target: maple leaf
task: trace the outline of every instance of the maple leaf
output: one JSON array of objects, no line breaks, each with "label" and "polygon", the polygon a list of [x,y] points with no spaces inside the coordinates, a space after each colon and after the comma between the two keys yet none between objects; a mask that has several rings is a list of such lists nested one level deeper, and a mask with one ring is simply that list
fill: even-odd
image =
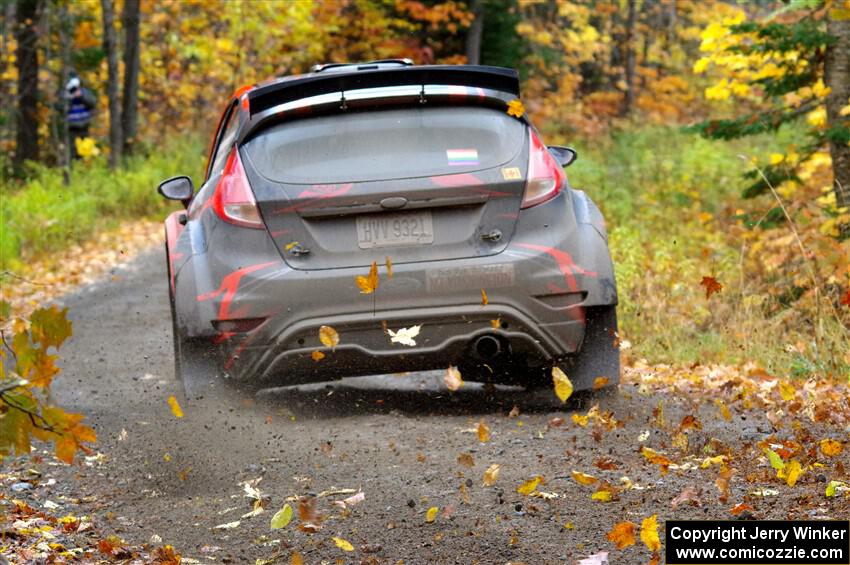
[{"label": "maple leaf", "polygon": [[412,347],[416,346],[415,337],[419,335],[422,326],[421,324],[406,328],[400,328],[397,332],[388,329],[387,331],[391,339],[389,340],[393,343],[400,343],[400,344]]},{"label": "maple leaf", "polygon": [[619,551],[636,543],[635,534],[636,525],[633,522],[627,521],[616,523],[614,526],[607,534],[607,539],[615,544],[616,547]]},{"label": "maple leaf", "polygon": [[357,275],[355,278],[357,286],[359,287],[362,294],[370,294],[375,292],[379,285],[377,262],[373,262],[367,276]]},{"label": "maple leaf", "polygon": [[722,286],[714,277],[708,276],[703,276],[702,280],[700,283],[700,285],[704,286],[706,290],[706,299],[710,298],[712,294],[722,291]]},{"label": "maple leaf", "polygon": [[485,471],[483,478],[483,486],[490,486],[494,485],[498,478],[500,471],[500,464],[491,464]]},{"label": "maple leaf", "polygon": [[34,343],[39,343],[46,349],[52,346],[57,348],[62,345],[66,339],[72,335],[72,328],[71,323],[67,318],[67,307],[60,310],[55,306],[51,306],[47,308],[40,308],[34,311],[30,317],[30,329]]},{"label": "maple leaf", "polygon": [[333,349],[338,345],[340,339],[338,334],[336,330],[330,326],[323,325],[319,329],[319,338],[322,344]]},{"label": "maple leaf", "polygon": [[521,100],[517,99],[513,99],[507,103],[507,111],[508,115],[518,118],[520,118],[524,115],[525,111],[524,105]]},{"label": "maple leaf", "polygon": [[[449,366],[444,376],[444,382],[449,390],[456,391],[464,384],[460,371],[455,366]],[[480,436],[480,427],[479,429],[479,438]]]},{"label": "maple leaf", "polygon": [[565,373],[558,367],[554,366],[551,371],[555,393],[562,403],[566,403],[567,399],[573,394],[573,385]]},{"label": "maple leaf", "polygon": [[660,551],[660,541],[658,532],[657,515],[655,514],[650,517],[643,519],[640,534],[640,538],[650,551],[655,552]]}]

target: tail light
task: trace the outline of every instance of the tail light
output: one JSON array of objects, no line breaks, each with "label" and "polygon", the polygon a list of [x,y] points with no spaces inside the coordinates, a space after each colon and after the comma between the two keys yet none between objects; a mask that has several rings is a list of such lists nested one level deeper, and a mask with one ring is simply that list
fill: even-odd
[{"label": "tail light", "polygon": [[542,203],[554,197],[559,193],[566,177],[562,167],[557,163],[534,131],[530,129],[530,142],[528,171],[525,191],[521,208],[527,208]]},{"label": "tail light", "polygon": [[223,220],[239,226],[260,229],[263,225],[257,205],[243,168],[237,148],[235,146],[228,157],[213,197],[213,208],[219,217]]}]

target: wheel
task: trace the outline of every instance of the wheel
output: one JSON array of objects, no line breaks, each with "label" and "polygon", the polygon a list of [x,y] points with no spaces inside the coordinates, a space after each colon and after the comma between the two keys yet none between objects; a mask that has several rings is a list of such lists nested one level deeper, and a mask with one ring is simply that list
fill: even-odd
[{"label": "wheel", "polygon": [[[620,358],[619,341],[617,335],[617,318],[615,305],[592,307],[586,309],[586,324],[584,340],[579,351],[559,365],[572,381],[575,391],[594,391],[598,394],[604,394],[606,390],[616,390],[620,380]],[[594,389],[594,385],[598,377],[608,378],[607,383],[602,388]]]}]

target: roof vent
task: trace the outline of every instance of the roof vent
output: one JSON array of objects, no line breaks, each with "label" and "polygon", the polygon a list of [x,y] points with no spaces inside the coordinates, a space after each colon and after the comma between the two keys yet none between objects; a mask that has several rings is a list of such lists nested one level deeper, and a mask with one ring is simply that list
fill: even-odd
[{"label": "roof vent", "polygon": [[384,59],[359,63],[334,63],[316,64],[311,67],[311,72],[315,73],[326,72],[330,72],[340,70],[374,70],[385,67],[414,66],[413,60],[406,58],[399,58],[397,59]]}]

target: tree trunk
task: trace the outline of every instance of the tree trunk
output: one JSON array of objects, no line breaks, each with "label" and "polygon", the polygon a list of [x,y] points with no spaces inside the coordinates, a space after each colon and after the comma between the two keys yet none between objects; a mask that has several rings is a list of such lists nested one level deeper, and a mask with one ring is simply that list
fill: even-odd
[{"label": "tree trunk", "polygon": [[107,93],[109,102],[110,146],[109,164],[112,169],[116,168],[120,162],[123,143],[123,138],[121,130],[121,123],[119,91],[119,76],[117,42],[114,24],[114,11],[113,0],[101,0],[103,15],[103,46],[106,54],[108,67],[108,76]]},{"label": "tree trunk", "polygon": [[18,109],[16,119],[16,148],[14,160],[15,167],[18,171],[25,160],[38,160],[39,155],[38,138],[38,76],[39,68],[37,52],[38,31],[37,26],[42,6],[41,0],[17,0],[16,12],[17,16],[17,25],[15,31],[15,37],[17,44],[18,98]]},{"label": "tree trunk", "polygon": [[466,40],[466,55],[468,64],[480,65],[481,47],[484,24],[484,0],[473,0],[471,6],[474,17],[473,21],[467,33]]},{"label": "tree trunk", "polygon": [[123,58],[124,62],[124,74],[122,108],[121,114],[122,120],[123,146],[123,153],[130,154],[136,141],[138,118],[138,79],[140,67],[139,25],[140,17],[140,0],[125,0],[122,16],[122,21],[125,37]]},{"label": "tree trunk", "polygon": [[628,12],[624,39],[625,45],[625,76],[626,90],[622,112],[623,115],[628,115],[631,111],[634,101],[636,56],[635,52],[634,43],[636,16],[636,0],[628,0]]},{"label": "tree trunk", "polygon": [[[847,142],[850,137],[850,116],[840,116],[840,110],[847,105],[850,98],[850,20],[836,18],[831,12],[827,24],[827,32],[837,40],[826,52],[825,70],[826,85],[831,89],[826,99],[827,121],[829,128],[835,132],[830,141],[830,149],[834,179],[834,189],[838,207],[850,207],[850,147]],[[839,133],[843,128],[843,136]]]},{"label": "tree trunk", "polygon": [[61,114],[59,122],[61,126],[61,165],[64,170],[63,178],[66,185],[70,184],[71,160],[70,140],[67,120],[68,100],[65,94],[65,87],[69,78],[71,67],[71,54],[74,20],[69,17],[67,5],[63,3],[59,8],[59,30],[61,61],[61,70],[60,89],[58,95],[58,100],[61,107]]}]

